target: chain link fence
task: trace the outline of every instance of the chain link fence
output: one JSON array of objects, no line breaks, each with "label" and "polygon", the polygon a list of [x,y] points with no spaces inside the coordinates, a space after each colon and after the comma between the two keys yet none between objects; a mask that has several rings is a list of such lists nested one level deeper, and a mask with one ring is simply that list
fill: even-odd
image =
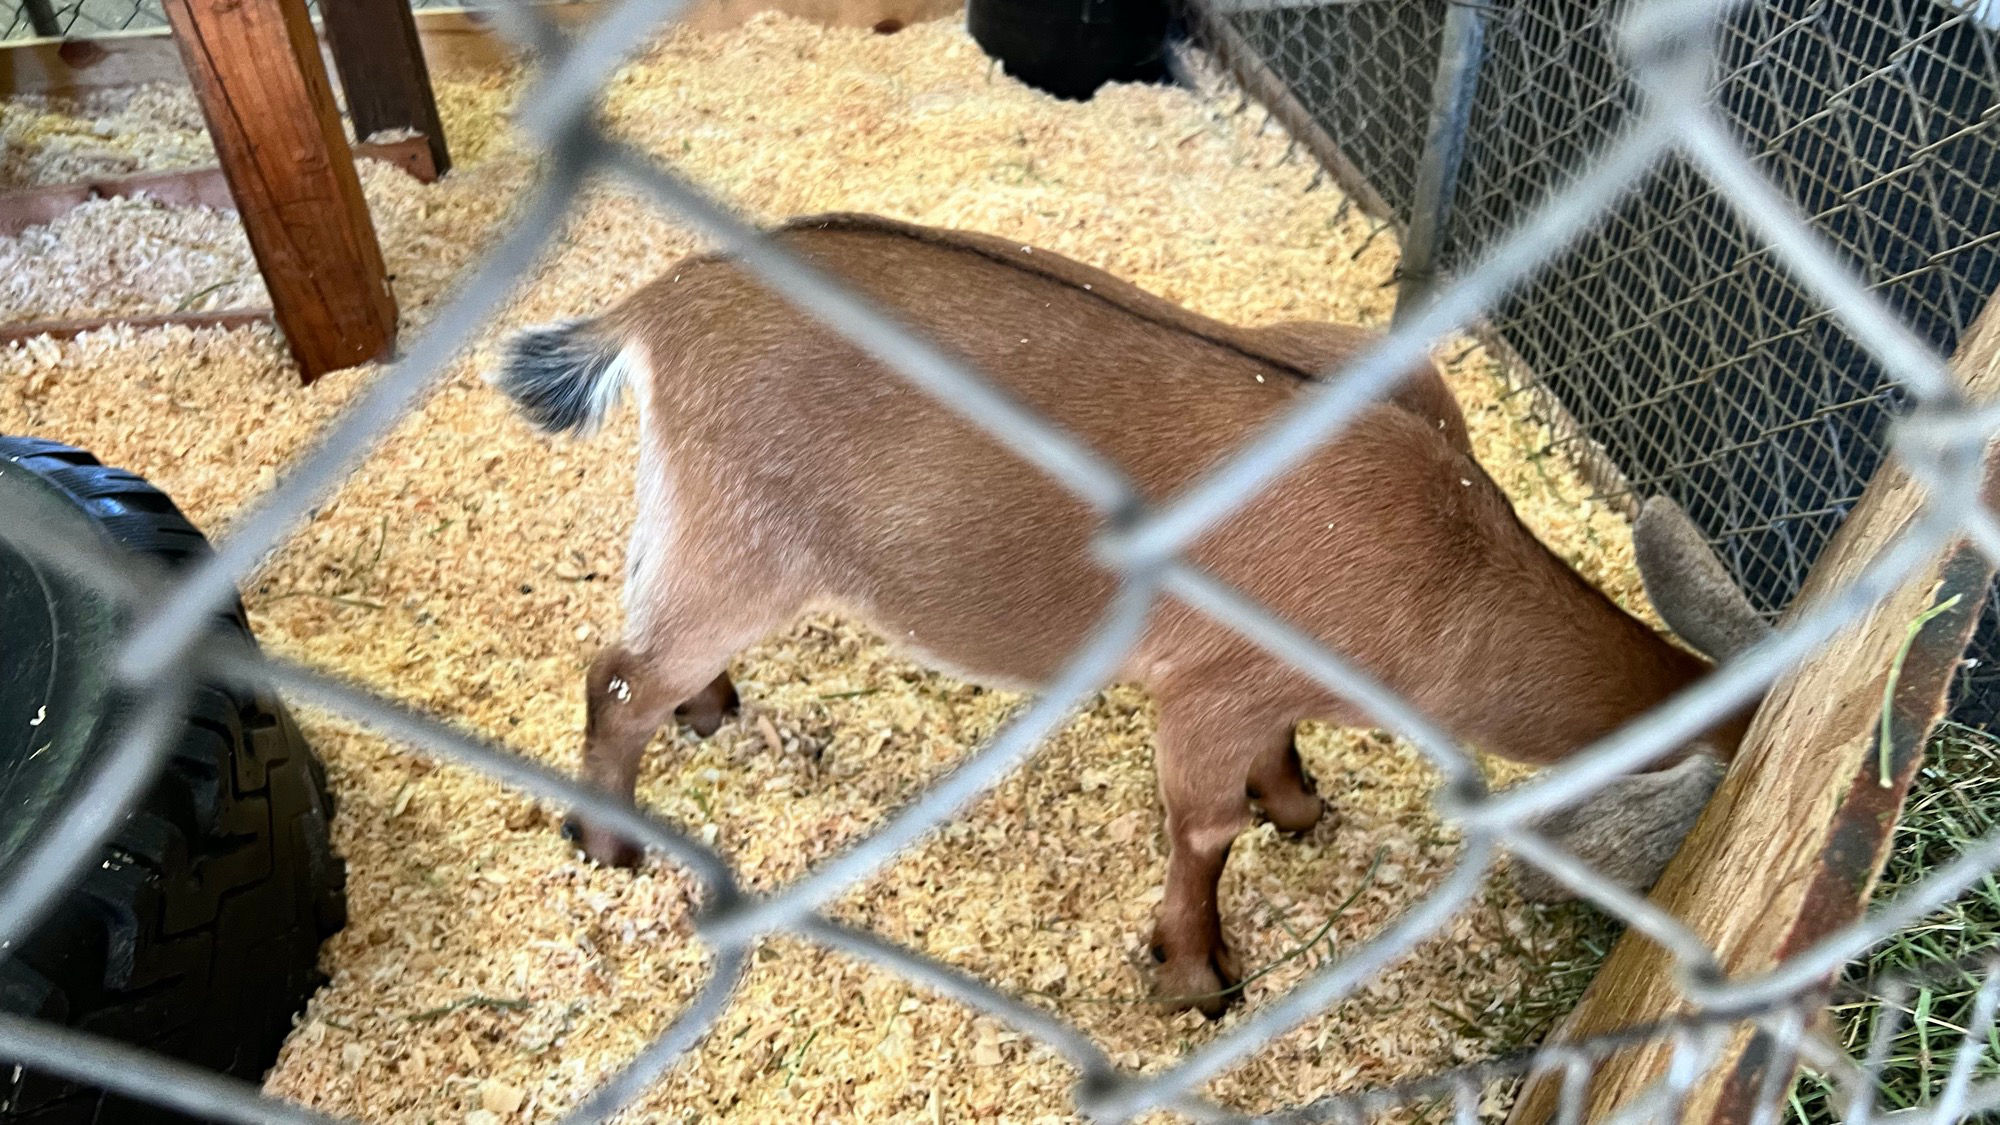
[{"label": "chain link fence", "polygon": [[[548,59],[516,125],[550,156],[517,221],[407,350],[234,526],[212,556],[173,580],[117,557],[62,515],[0,495],[0,536],[132,609],[134,620],[116,672],[134,701],[133,719],[50,832],[0,873],[0,955],[17,945],[92,859],[158,766],[164,740],[202,676],[262,684],[580,812],[661,852],[704,886],[694,929],[712,951],[711,977],[665,1032],[572,1115],[602,1121],[641,1095],[712,1027],[762,936],[784,933],[872,962],[1011,1024],[1074,1064],[1078,1111],[1104,1122],[1167,1109],[1201,1121],[1242,1118],[1199,1094],[1204,1082],[1365,984],[1466,906],[1506,852],[1535,866],[1674,954],[1690,1009],[1676,1020],[1456,1069],[1386,1089],[1334,1092],[1277,1120],[1356,1120],[1398,1107],[1477,1120],[1482,1094],[1533,1067],[1559,1075],[1572,1121],[1595,1062],[1624,1043],[1671,1042],[1677,1062],[1625,1115],[1665,1117],[1739,1029],[1756,1028],[1827,1076],[1851,1119],[1875,1117],[1875,1045],[1858,1064],[1813,1024],[1827,978],[1900,927],[1928,914],[2000,868],[2000,832],[1985,834],[1864,919],[1835,929],[1764,974],[1726,980],[1700,936],[1567,853],[1534,827],[1538,813],[1571,806],[1682,743],[1764,689],[1959,536],[2000,551],[2000,524],[1981,503],[1982,452],[2000,428],[2000,408],[1968,404],[1939,353],[1945,327],[1962,328],[1973,297],[1911,301],[1893,287],[1918,261],[1825,229],[1831,199],[1787,200],[1800,173],[1745,135],[1734,87],[1776,27],[1767,8],[1727,12],[1700,0],[1649,0],[1615,19],[1597,10],[1448,8],[1432,3],[1240,4],[1218,13],[1266,48],[1269,69],[1311,64],[1293,90],[1322,117],[1392,208],[1436,195],[1424,140],[1437,40],[1454,20],[1493,18],[1492,85],[1519,98],[1475,107],[1456,235],[1442,242],[1451,273],[1384,338],[1182,493],[1150,505],[1100,456],[816,271],[782,252],[687,181],[598,132],[591,108],[619,61],[680,9],[672,0],[626,0],[568,44],[525,6],[494,9],[499,25]],[[210,616],[395,424],[525,277],[591,175],[619,176],[740,262],[773,290],[988,432],[1101,513],[1100,555],[1121,589],[1070,664],[996,738],[857,846],[769,897],[748,895],[723,857],[679,829],[429,715],[209,633]],[[1471,753],[1367,674],[1183,558],[1187,546],[1382,397],[1439,340],[1487,320],[1566,395],[1585,431],[1679,388],[1713,415],[1725,410],[1706,349],[1758,343],[1803,374],[1758,392],[1813,426],[1843,484],[1814,506],[1830,527],[1878,460],[1895,454],[1929,490],[1925,512],[1854,579],[1675,700],[1517,789],[1489,794]],[[1283,997],[1256,1009],[1160,1071],[1131,1073],[1049,1011],[874,935],[828,920],[821,909],[1005,776],[1114,674],[1158,598],[1178,598],[1298,667],[1415,744],[1449,779],[1440,804],[1464,834],[1459,867],[1429,899]],[[219,1120],[323,1121],[232,1082],[84,1034],[0,1015],[0,1058]],[[1802,475],[1801,453],[1759,451],[1752,424],[1706,438],[1711,495],[1656,465],[1691,459],[1636,422],[1633,449],[1660,449],[1654,462],[1614,449],[1634,489],[1670,485],[1720,536],[1740,572],[1784,574],[1815,543],[1793,528],[1753,550],[1746,505]],[[1947,1122],[2000,1105],[2000,1082],[1981,1077],[2000,980],[1985,962],[1959,967],[1980,981],[1937,1099],[1893,1120]],[[1726,291],[1717,276],[1784,286],[1794,300],[1729,331],[1702,323],[1695,301]],[[1979,259],[1938,171],[1905,183],[1954,245],[1953,270]],[[1828,124],[1818,141],[1857,165],[1846,200],[1869,197],[1887,150]],[[1656,350],[1606,384],[1615,356],[1579,366],[1571,384],[1535,345]],[[1733,247],[1728,263],[1661,248],[1659,208],[1699,247]],[[1645,298],[1560,287],[1563,278],[1629,273]],[[1850,424],[1848,414],[1886,410],[1884,384],[1895,385],[1900,427]],[[1968,132],[1922,127],[1924,160]],[[1811,79],[1853,90],[1874,68]],[[1333,63],[1309,49],[1311,34],[1341,45]],[[1693,351],[1675,382],[1659,357]],[[1865,991],[1893,996],[1905,983],[1874,981]]]}]

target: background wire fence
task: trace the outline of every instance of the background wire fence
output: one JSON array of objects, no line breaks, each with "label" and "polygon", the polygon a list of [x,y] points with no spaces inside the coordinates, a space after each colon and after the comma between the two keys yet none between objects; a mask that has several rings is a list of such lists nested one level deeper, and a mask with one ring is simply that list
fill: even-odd
[{"label": "background wire fence", "polygon": [[[1961,534],[2000,549],[2000,524],[1980,505],[1981,456],[2000,412],[1965,404],[1921,310],[1876,287],[1877,256],[1859,264],[1808,223],[1816,208],[1785,204],[1785,169],[1740,136],[1734,101],[1714,94],[1714,75],[1735,81],[1744,13],[1728,16],[1716,50],[1702,31],[1719,14],[1711,3],[1653,0],[1616,22],[1599,15],[1574,28],[1523,15],[1516,66],[1524,83],[1570,35],[1646,65],[1617,81],[1601,127],[1583,128],[1553,101],[1519,109],[1558,133],[1531,147],[1551,191],[1468,180],[1464,213],[1490,221],[1485,238],[1451,243],[1455,275],[1375,346],[1300,399],[1293,412],[1178,495],[1148,506],[1113,465],[819,274],[785,255],[690,184],[596,132],[591,107],[620,59],[684,6],[671,0],[625,0],[571,44],[523,7],[494,9],[499,25],[548,57],[516,124],[551,155],[518,221],[406,351],[234,526],[211,558],[172,580],[108,555],[71,520],[0,495],[0,530],[16,547],[131,605],[134,619],[117,671],[135,703],[132,720],[62,816],[0,875],[0,955],[14,947],[87,864],[151,775],[195,676],[250,680],[371,726],[425,753],[471,764],[538,797],[580,810],[662,852],[705,886],[695,930],[712,951],[711,978],[665,1033],[574,1116],[598,1121],[631,1101],[701,1038],[725,1006],[757,940],[780,931],[870,961],[997,1017],[1065,1056],[1079,1071],[1078,1108],[1099,1121],[1126,1120],[1155,1107],[1219,1121],[1239,1116],[1200,1097],[1202,1083],[1360,987],[1462,909],[1507,852],[1535,864],[1675,954],[1691,1011],[1676,1021],[1376,1090],[1331,1094],[1285,1119],[1349,1119],[1392,1106],[1443,1105],[1460,1121],[1478,1117],[1481,1090],[1534,1062],[1577,1080],[1613,1045],[1651,1036],[1673,1043],[1681,1063],[1632,1110],[1667,1111],[1738,1027],[1752,1023],[1826,1075],[1849,1107],[1871,1103],[1873,1057],[1858,1065],[1811,1023],[1821,983],[1903,924],[1926,915],[2000,868],[2000,830],[1904,887],[1887,907],[1792,954],[1779,968],[1745,979],[1719,980],[1712,951],[1682,924],[1600,876],[1537,832],[1536,815],[1571,804],[1676,746],[1764,688]],[[996,436],[1101,513],[1100,558],[1121,577],[1121,591],[1064,671],[992,741],[862,843],[768,898],[748,897],[721,856],[677,828],[610,800],[553,771],[367,691],[209,634],[210,615],[376,444],[496,310],[553,237],[586,178],[602,171],[629,181],[793,303]],[[1875,434],[1872,457],[1894,452],[1931,491],[1926,512],[1848,585],[1653,714],[1519,788],[1489,794],[1470,753],[1370,677],[1180,557],[1186,546],[1385,393],[1436,342],[1486,316],[1532,340],[1539,317],[1610,315],[1561,307],[1565,294],[1537,287],[1609,252],[1597,242],[1662,181],[1715,203],[1707,222],[1737,240],[1743,261],[1788,280],[1798,304],[1771,319],[1809,325],[1895,386],[1907,407],[1899,435]],[[1285,996],[1255,1009],[1160,1072],[1128,1073],[1057,1016],[921,955],[825,919],[820,909],[999,780],[1115,673],[1158,597],[1177,597],[1287,659],[1410,740],[1446,774],[1440,804],[1465,835],[1459,867],[1430,898]],[[230,1082],[77,1033],[0,1015],[0,1058],[227,1120],[319,1120]],[[1309,18],[1350,23],[1352,57],[1318,72],[1325,96],[1360,103],[1376,91],[1353,68],[1372,66],[1420,105],[1427,85],[1382,54],[1400,11],[1440,23],[1435,4],[1338,4]],[[1979,982],[1949,1074],[1931,1108],[1907,1120],[1950,1120],[2000,1102],[2000,1084],[1980,1079],[2000,978],[1984,963],[1961,967]],[[1405,136],[1383,139],[1370,160],[1411,159],[1424,115],[1404,106]],[[1713,263],[1675,260],[1690,292],[1708,292]],[[1228,12],[1231,21],[1309,19],[1304,8]],[[1512,105],[1482,116],[1494,146]],[[1262,30],[1275,50],[1304,34]],[[1635,240],[1620,251],[1635,260],[1656,250]],[[1633,264],[1641,277],[1663,278],[1668,266]],[[1400,63],[1427,76],[1416,47]]]},{"label": "background wire fence", "polygon": [[[1576,425],[1561,444],[1594,444],[1623,477],[1599,482],[1611,499],[1665,492],[1689,511],[1759,608],[1774,614],[1785,606],[1883,458],[1899,392],[1894,380],[1833,321],[1697,170],[1677,157],[1660,165],[1538,276],[1489,310],[1488,330],[1518,361],[1514,375],[1553,392]],[[1869,289],[1930,345],[1949,352],[2000,278],[2000,5],[1988,0],[1777,0],[1742,6],[1722,20],[1713,106],[1758,165]],[[1475,261],[1590,155],[1630,125],[1643,103],[1615,40],[1622,2],[1551,0],[1482,6],[1486,35],[1455,202],[1440,232],[1440,264],[1446,271]],[[1233,0],[1213,7],[1311,112],[1401,225],[1410,223],[1429,81],[1439,57],[1446,0],[1380,0],[1301,8],[1270,0]],[[1990,601],[1957,697],[1956,718],[1984,729],[2000,716],[2000,608]]]},{"label": "background wire fence", "polygon": [[[122,31],[164,28],[168,24],[159,0],[0,0],[0,39],[28,38],[49,36],[84,37]],[[463,0],[409,0],[415,9],[467,7]],[[307,0],[308,7],[317,12],[320,0]]]}]

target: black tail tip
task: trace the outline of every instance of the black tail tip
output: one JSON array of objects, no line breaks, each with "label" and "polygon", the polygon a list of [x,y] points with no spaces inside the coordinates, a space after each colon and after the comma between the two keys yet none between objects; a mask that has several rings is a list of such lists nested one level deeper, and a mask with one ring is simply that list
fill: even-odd
[{"label": "black tail tip", "polygon": [[506,343],[500,362],[488,379],[514,402],[529,423],[546,433],[588,434],[596,429],[614,404],[623,385],[623,373],[618,362],[620,346],[616,340],[606,338],[592,321],[572,321],[524,329]]}]

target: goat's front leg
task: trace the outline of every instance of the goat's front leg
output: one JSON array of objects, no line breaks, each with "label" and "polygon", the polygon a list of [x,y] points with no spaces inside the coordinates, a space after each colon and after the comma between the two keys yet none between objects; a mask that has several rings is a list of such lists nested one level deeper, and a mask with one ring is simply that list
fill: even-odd
[{"label": "goat's front leg", "polygon": [[1321,820],[1325,804],[1316,794],[1312,780],[1305,774],[1296,746],[1296,731],[1261,748],[1248,776],[1248,794],[1262,809],[1267,819],[1281,831],[1295,834],[1309,831]]},{"label": "goat's front leg", "polygon": [[1290,743],[1291,727],[1254,726],[1234,708],[1185,700],[1162,703],[1156,760],[1170,849],[1164,896],[1155,929],[1153,948],[1159,962],[1154,997],[1175,1009],[1196,1008],[1211,1018],[1220,1016],[1235,998],[1236,964],[1223,936],[1218,901],[1218,883],[1234,840],[1248,821],[1246,787],[1253,764]]},{"label": "goat's front leg", "polygon": [[697,737],[706,738],[715,734],[725,719],[740,713],[740,700],[729,675],[725,670],[700,691],[680,705],[675,714]]},{"label": "goat's front leg", "polygon": [[[1618,778],[1574,804],[1536,817],[1529,826],[1621,888],[1644,894],[1653,886],[1695,825],[1724,775],[1724,765],[1706,753],[1694,753],[1667,769]],[[1567,886],[1537,868],[1517,862],[1516,881],[1524,900],[1550,904],[1575,898]]]}]

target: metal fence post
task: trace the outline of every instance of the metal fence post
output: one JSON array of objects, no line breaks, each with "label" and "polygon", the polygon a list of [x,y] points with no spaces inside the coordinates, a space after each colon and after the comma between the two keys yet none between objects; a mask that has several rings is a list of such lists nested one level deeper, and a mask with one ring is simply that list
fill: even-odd
[{"label": "metal fence post", "polygon": [[63,32],[60,22],[49,0],[21,0],[21,5],[35,34],[40,37],[51,38],[61,37]]},{"label": "metal fence post", "polygon": [[1440,50],[1424,147],[1418,166],[1409,221],[1405,236],[1394,322],[1404,321],[1434,286],[1444,236],[1456,187],[1481,65],[1484,59],[1486,7],[1480,0],[1450,0],[1440,39]]}]

